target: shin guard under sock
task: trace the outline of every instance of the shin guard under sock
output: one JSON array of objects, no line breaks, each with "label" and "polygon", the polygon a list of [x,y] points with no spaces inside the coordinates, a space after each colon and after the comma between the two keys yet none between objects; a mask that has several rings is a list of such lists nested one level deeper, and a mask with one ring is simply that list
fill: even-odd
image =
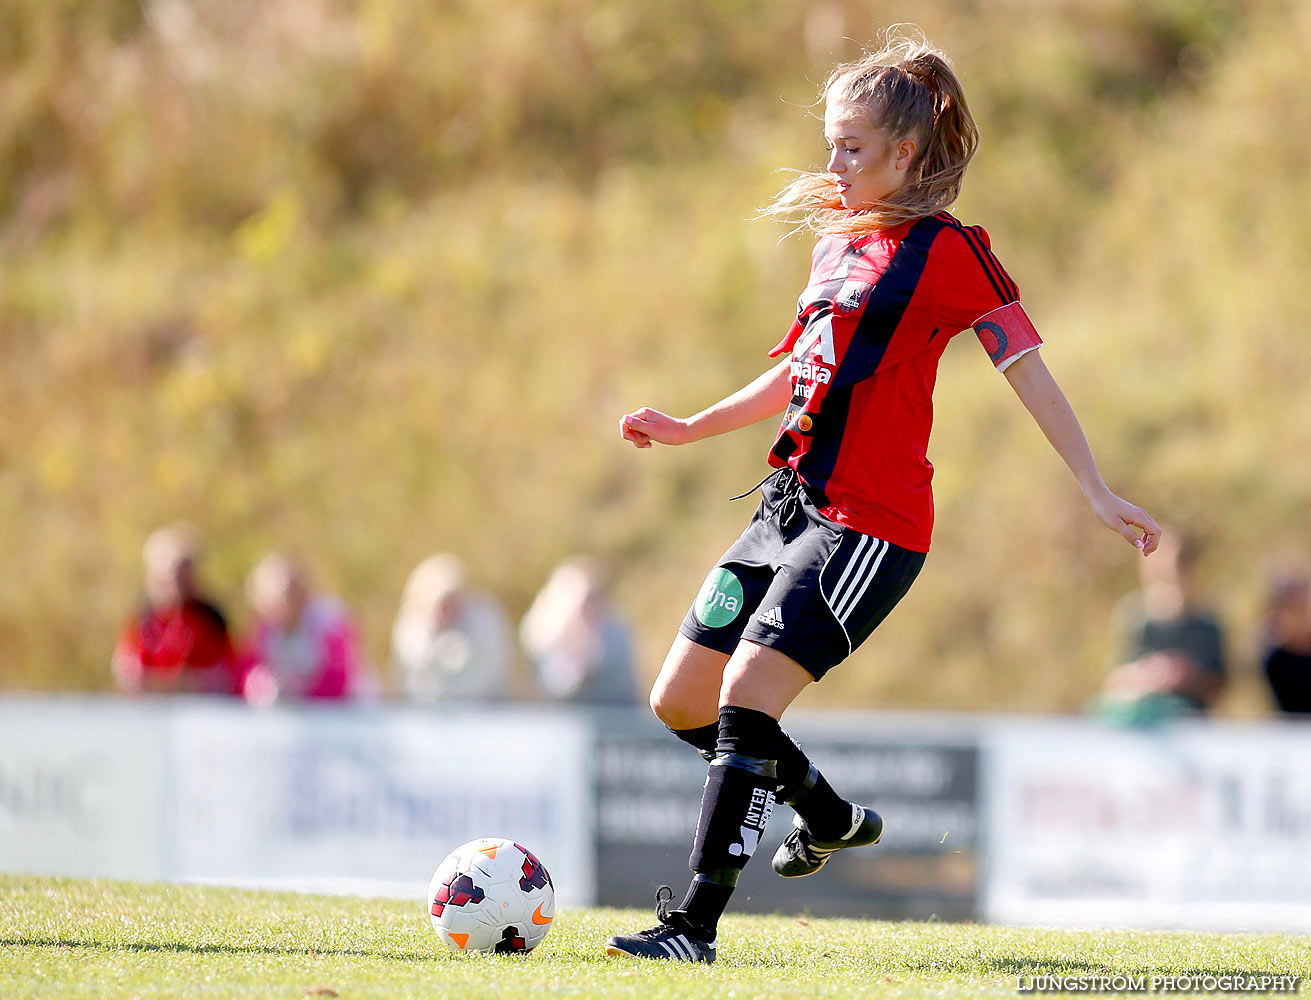
[{"label": "shin guard under sock", "polygon": [[719,736],[703,794],[696,836],[689,864],[696,875],[683,906],[689,920],[712,936],[741,871],[756,849],[767,824],[774,802],[774,794],[778,783],[776,754],[781,734],[777,721],[763,712],[728,705],[720,710]]}]

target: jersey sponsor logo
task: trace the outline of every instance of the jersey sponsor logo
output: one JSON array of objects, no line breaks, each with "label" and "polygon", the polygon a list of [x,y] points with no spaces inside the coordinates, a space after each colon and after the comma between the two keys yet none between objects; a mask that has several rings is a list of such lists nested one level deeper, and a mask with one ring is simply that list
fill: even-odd
[{"label": "jersey sponsor logo", "polygon": [[832,369],[819,364],[793,360],[790,365],[790,375],[794,381],[800,381],[813,382],[817,384],[827,384],[831,382],[832,376]]},{"label": "jersey sponsor logo", "polygon": [[[834,341],[831,316],[826,315],[814,320],[794,345],[793,358],[790,364],[790,375],[794,385],[794,393],[804,399],[813,398],[820,387],[831,383],[836,362],[836,349]],[[810,428],[801,428],[805,433]]]},{"label": "jersey sponsor logo", "polygon": [[797,382],[794,386],[794,395],[799,397],[804,400],[808,400],[814,396],[818,390],[818,384],[814,383]]},{"label": "jersey sponsor logo", "polygon": [[694,608],[694,616],[704,627],[715,628],[726,626],[736,619],[743,606],[743,587],[735,574],[722,567],[716,567],[707,577],[698,595]]},{"label": "jersey sponsor logo", "polygon": [[803,434],[809,434],[814,428],[814,419],[812,415],[794,406],[788,410],[785,416],[785,425],[789,428]]},{"label": "jersey sponsor logo", "polygon": [[758,620],[764,624],[779,631],[784,630],[784,625],[781,614],[781,605],[776,607],[764,613],[758,615]]},{"label": "jersey sponsor logo", "polygon": [[811,320],[794,345],[793,358],[804,359],[813,353],[816,357],[812,359],[830,366],[836,365],[836,352],[831,314],[826,313]]}]

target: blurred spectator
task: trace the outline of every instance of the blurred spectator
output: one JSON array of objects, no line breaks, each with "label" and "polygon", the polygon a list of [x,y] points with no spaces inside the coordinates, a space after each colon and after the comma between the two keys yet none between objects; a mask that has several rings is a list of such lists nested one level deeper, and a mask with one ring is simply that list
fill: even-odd
[{"label": "blurred spectator", "polygon": [[453,555],[437,555],[424,560],[409,577],[392,634],[392,667],[404,696],[420,702],[465,699],[491,699],[505,696],[509,677],[511,648],[509,623],[497,600],[471,587],[463,563]]},{"label": "blurred spectator", "polygon": [[1275,701],[1281,711],[1287,713],[1311,714],[1311,578],[1303,571],[1285,571],[1272,575],[1268,589],[1265,625],[1265,647],[1262,658],[1263,667]]},{"label": "blurred spectator", "polygon": [[226,621],[218,607],[200,596],[197,583],[198,537],[189,525],[177,523],[156,530],[145,542],[143,554],[147,603],[144,609],[124,626],[114,653],[112,666],[119,688],[127,692],[186,692],[237,693],[235,659]]},{"label": "blurred spectator", "polygon": [[1211,708],[1226,682],[1223,630],[1215,614],[1197,604],[1194,574],[1197,553],[1195,545],[1177,532],[1166,531],[1156,552],[1140,562],[1142,590],[1120,602],[1115,615],[1116,646],[1119,666],[1109,675],[1093,710],[1111,720],[1132,723],[1146,723],[1183,715],[1205,713]]},{"label": "blurred spectator", "polygon": [[369,693],[368,673],[360,652],[356,631],[343,604],[333,597],[312,593],[304,566],[285,554],[273,553],[264,557],[253,569],[247,581],[247,594],[257,620],[242,649],[244,671],[242,690],[247,702],[266,705],[277,699],[347,699]]},{"label": "blurred spectator", "polygon": [[537,688],[548,698],[595,704],[634,704],[637,699],[629,628],[609,604],[601,570],[592,560],[574,558],[557,567],[539,593],[520,625],[521,643],[535,667]]}]

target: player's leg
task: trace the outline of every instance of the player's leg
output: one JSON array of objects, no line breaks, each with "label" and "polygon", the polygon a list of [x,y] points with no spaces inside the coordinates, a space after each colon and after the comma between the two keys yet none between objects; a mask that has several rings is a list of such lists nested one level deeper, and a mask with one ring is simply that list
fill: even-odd
[{"label": "player's leg", "polygon": [[694,747],[708,761],[712,758],[718,736],[718,698],[724,669],[747,624],[774,580],[773,561],[785,544],[769,504],[763,500],[748,526],[708,573],[684,619],[652,689],[650,699],[652,710],[675,736]]},{"label": "player's leg", "polygon": [[[809,520],[800,516],[800,486],[793,475],[785,487],[772,480],[762,486],[762,499],[748,526],[707,575],[673,642],[649,697],[652,710],[674,735],[693,746],[708,762],[713,758],[718,740],[718,713],[720,689],[725,667],[747,628],[776,584],[777,566],[787,547],[808,530]],[[797,744],[785,735],[778,752],[781,799],[795,805],[819,786],[812,811],[818,815],[827,785]]]},{"label": "player's leg", "polygon": [[780,750],[787,746],[801,752],[783,732],[777,719],[814,678],[799,663],[779,651],[744,640],[727,663],[721,688],[717,744],[703,792],[696,833],[689,863],[694,874],[685,897],[674,915],[693,930],[693,939],[714,943],[719,920],[735,888],[740,873],[754,853],[769,821],[779,784]]},{"label": "player's leg", "polygon": [[[758,618],[754,627],[744,630],[744,639],[762,641],[798,659],[818,680],[866,640],[906,594],[923,565],[925,554],[902,548],[883,540],[844,529],[837,535],[837,545],[823,556],[820,572],[811,577],[817,558],[795,560],[800,578],[810,584],[793,588],[783,621]],[[789,801],[795,809],[794,827],[775,854],[771,865],[781,877],[798,877],[816,873],[837,850],[877,843],[883,831],[882,819],[872,808],[845,801],[817,774],[812,788],[808,779]],[[805,625],[786,634],[780,626],[799,621]]]},{"label": "player's leg", "polygon": [[680,632],[675,638],[651,691],[650,704],[655,715],[675,736],[694,747],[708,760],[713,756],[718,736],[718,701],[725,666],[728,662],[730,654],[695,642]]},{"label": "player's leg", "polygon": [[[743,629],[743,641],[726,667],[720,699],[720,738],[705,789],[691,864],[695,875],[680,911],[710,941],[740,872],[760,835],[772,801],[766,794],[770,788],[789,787],[780,774],[784,746],[794,746],[777,721],[808,682],[819,679],[868,637],[907,591],[925,559],[922,555],[816,520],[814,527],[795,539],[759,614]],[[884,825],[875,810],[845,801],[814,771],[814,782],[786,791],[797,804],[798,821],[774,859],[774,869],[787,878],[814,873],[839,849],[876,843]]]},{"label": "player's leg", "polygon": [[[741,642],[725,667],[719,698],[717,747],[709,768],[690,864],[695,875],[682,906],[672,911],[658,905],[658,925],[639,934],[613,937],[607,942],[606,953],[705,962],[714,962],[717,923],[731,896],[741,871],[754,852],[770,816],[777,784],[777,752],[784,739],[776,717],[813,678],[800,665],[778,652],[749,642]],[[722,704],[725,696],[743,701],[743,705]]]},{"label": "player's leg", "polygon": [[[672,645],[651,691],[650,702],[653,712],[675,736],[692,746],[709,762],[714,757],[719,737],[719,705],[725,670],[730,654],[699,644],[680,632]],[[790,805],[817,830],[831,838],[842,834],[851,813],[850,805],[835,792],[799,745],[781,728],[779,744],[773,755],[778,763],[777,799]]]},{"label": "player's leg", "polygon": [[726,670],[718,699],[721,714],[724,706],[735,706],[747,711],[760,711],[774,718],[775,725],[760,724],[770,731],[775,743],[771,756],[775,759],[777,772],[776,799],[789,805],[815,829],[830,838],[841,836],[849,828],[852,812],[851,803],[837,794],[797,742],[777,723],[783,712],[806,686],[818,678],[795,660],[755,641],[747,641],[744,649],[735,655],[732,668]]},{"label": "player's leg", "polygon": [[[776,791],[797,804],[799,823],[775,859],[774,868],[784,875],[803,875],[819,869],[833,850],[876,841],[883,827],[876,813],[837,797],[778,724],[778,717],[807,683],[820,678],[861,643],[906,592],[924,557],[824,520],[799,500],[806,516],[777,518],[774,523],[785,550],[776,553],[772,580],[761,599],[735,603],[752,609],[744,621],[734,610],[733,630],[741,637],[723,671],[716,745],[704,793],[692,863],[694,878],[681,908],[671,911],[658,902],[659,925],[639,934],[609,939],[607,953],[713,962],[715,928],[741,871],[764,830]],[[706,581],[696,607],[707,607],[706,598],[733,589],[714,582],[721,565]],[[700,615],[689,614],[682,630],[684,637],[701,642]],[[811,818],[826,837],[820,838],[808,825]]]}]

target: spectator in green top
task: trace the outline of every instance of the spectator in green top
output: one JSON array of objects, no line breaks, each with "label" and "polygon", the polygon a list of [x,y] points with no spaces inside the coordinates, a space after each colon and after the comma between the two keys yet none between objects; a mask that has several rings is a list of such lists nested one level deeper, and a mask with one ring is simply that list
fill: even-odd
[{"label": "spectator in green top", "polygon": [[1216,614],[1199,600],[1195,575],[1198,551],[1196,543],[1181,533],[1166,531],[1156,553],[1140,563],[1142,589],[1119,602],[1114,615],[1116,663],[1094,703],[1094,713],[1111,720],[1129,723],[1148,723],[1181,716],[1205,714],[1211,710],[1227,682],[1224,631]]}]

